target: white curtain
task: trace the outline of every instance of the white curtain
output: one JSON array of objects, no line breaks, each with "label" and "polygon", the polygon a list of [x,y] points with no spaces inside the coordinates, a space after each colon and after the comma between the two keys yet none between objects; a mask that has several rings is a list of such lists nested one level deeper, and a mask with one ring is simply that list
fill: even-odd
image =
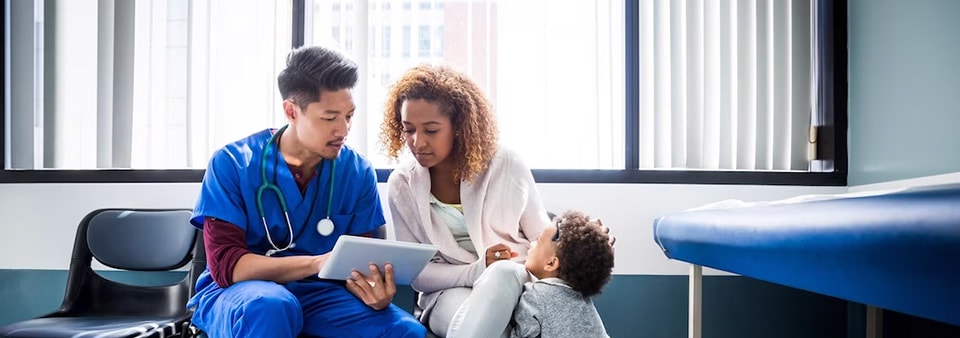
[{"label": "white curtain", "polygon": [[170,0],[32,1],[22,0],[12,7],[17,13],[15,48],[18,52],[14,67],[23,68],[14,80],[17,108],[10,120],[18,126],[11,132],[13,169],[49,168],[68,169],[118,168],[157,169],[203,168],[214,151],[225,144],[263,128],[280,125],[284,122],[276,80],[291,46],[291,0]]},{"label": "white curtain", "polygon": [[132,168],[204,168],[215,149],[260,129],[279,126],[284,122],[276,80],[291,46],[291,1],[229,0],[152,0],[137,2],[135,57]]},{"label": "white curtain", "polygon": [[421,63],[444,64],[469,75],[490,99],[499,121],[501,143],[521,154],[532,168],[573,169],[620,169],[624,162],[624,49],[623,0],[584,1],[580,0],[441,0],[425,1],[377,0],[356,2],[351,0],[313,0],[307,44],[337,45],[359,63],[362,77],[353,97],[358,100],[359,119],[355,120],[348,142],[362,151],[379,168],[396,166],[381,154],[377,141],[384,101],[389,88],[406,70]]},{"label": "white curtain", "polygon": [[806,138],[811,112],[810,87],[810,0],[641,0],[639,9],[640,53],[640,168],[770,170],[807,170]]},{"label": "white curtain", "polygon": [[[36,53],[52,53],[55,67],[41,72],[56,90],[36,105],[53,114],[12,118],[19,127],[11,137],[21,141],[12,152],[34,154],[23,158],[24,168],[41,161],[47,168],[203,168],[214,149],[256,130],[284,123],[275,79],[291,46],[291,0],[146,0],[133,2],[134,20],[116,20],[132,10],[121,0],[98,2],[125,6],[76,7],[73,1],[57,0],[49,18],[55,21],[55,49]],[[473,0],[469,1],[308,0],[306,43],[341,47],[360,64],[362,77],[355,93],[361,118],[356,121],[349,142],[380,167],[392,166],[381,155],[376,141],[386,89],[407,69],[422,62],[449,64],[474,78],[494,103],[500,125],[502,143],[520,152],[534,168],[583,169],[616,169],[624,167],[624,18],[622,1]],[[811,107],[811,0],[639,0],[640,89],[639,93],[640,169],[807,170],[807,138]],[[134,37],[122,37],[133,25]]]}]

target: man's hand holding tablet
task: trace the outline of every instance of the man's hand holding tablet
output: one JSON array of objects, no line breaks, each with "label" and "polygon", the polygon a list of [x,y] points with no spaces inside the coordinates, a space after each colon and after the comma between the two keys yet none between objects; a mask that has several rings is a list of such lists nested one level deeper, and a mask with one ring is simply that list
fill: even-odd
[{"label": "man's hand holding tablet", "polygon": [[359,278],[354,271],[363,273],[368,271],[372,277],[367,280],[368,287],[375,288],[378,280],[385,280],[378,267],[383,267],[383,274],[388,278],[392,278],[397,285],[409,285],[437,252],[437,247],[433,245],[345,235],[340,237],[318,273],[318,277],[324,279],[346,280]]}]

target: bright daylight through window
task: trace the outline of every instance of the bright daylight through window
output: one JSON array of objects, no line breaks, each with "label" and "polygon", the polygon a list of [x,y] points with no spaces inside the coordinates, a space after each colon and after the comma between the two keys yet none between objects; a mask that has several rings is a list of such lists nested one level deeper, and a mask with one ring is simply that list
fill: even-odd
[{"label": "bright daylight through window", "polygon": [[[639,152],[639,169],[776,170],[808,171],[807,138],[811,117],[811,0],[640,0],[638,7],[638,62],[627,68],[624,1],[480,0],[305,0],[304,44],[336,47],[359,63],[362,76],[354,95],[359,111],[347,142],[382,169],[395,166],[383,156],[377,141],[386,91],[405,70],[420,63],[445,64],[468,74],[483,88],[497,112],[502,144],[518,151],[533,169],[624,169],[628,148]],[[284,124],[276,79],[294,35],[293,5],[296,1],[229,0],[57,1],[13,1],[10,7],[10,90],[4,141],[5,169],[85,169],[108,168],[161,169],[203,169],[214,150],[254,131]],[[627,144],[626,101],[637,101],[639,144]],[[640,73],[637,91],[625,92],[626,72]]]}]

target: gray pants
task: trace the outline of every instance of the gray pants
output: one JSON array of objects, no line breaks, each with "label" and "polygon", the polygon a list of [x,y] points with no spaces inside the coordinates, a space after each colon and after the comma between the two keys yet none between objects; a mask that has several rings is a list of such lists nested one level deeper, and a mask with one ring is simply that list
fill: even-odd
[{"label": "gray pants", "polygon": [[465,287],[453,288],[442,291],[429,315],[428,324],[431,331],[442,337],[454,338],[459,337],[509,337],[509,324],[525,282],[531,281],[531,277],[522,264],[510,261],[498,261],[487,267],[471,288]]}]

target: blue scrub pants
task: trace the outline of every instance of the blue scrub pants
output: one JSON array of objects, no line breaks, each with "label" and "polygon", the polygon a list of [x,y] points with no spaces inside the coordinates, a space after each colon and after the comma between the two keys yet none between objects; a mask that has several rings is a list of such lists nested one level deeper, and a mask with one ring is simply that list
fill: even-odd
[{"label": "blue scrub pants", "polygon": [[244,281],[220,290],[219,294],[206,300],[212,304],[201,304],[194,316],[194,321],[210,338],[229,337],[295,337],[302,335],[313,337],[425,337],[426,328],[409,313],[392,304],[381,311],[373,310],[352,294],[341,284],[322,281],[308,281],[294,282],[283,285],[266,281]]}]

